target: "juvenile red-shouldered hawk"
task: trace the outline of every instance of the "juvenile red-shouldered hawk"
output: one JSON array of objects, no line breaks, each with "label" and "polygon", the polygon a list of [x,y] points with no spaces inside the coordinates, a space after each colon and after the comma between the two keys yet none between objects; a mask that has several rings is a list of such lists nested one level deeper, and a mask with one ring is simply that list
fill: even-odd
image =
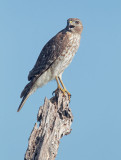
[{"label": "juvenile red-shouldered hawk", "polygon": [[[65,87],[62,81],[62,74],[71,62],[76,52],[79,47],[81,35],[83,28],[82,24],[80,20],[76,18],[69,18],[67,21],[67,25],[65,29],[62,30],[58,33],[51,39],[47,42],[47,43],[43,48],[38,58],[36,63],[31,71],[29,72],[28,79],[30,82],[27,84],[22,92],[20,98],[21,96],[22,100],[19,107],[17,111],[21,111],[20,110],[23,106],[25,102],[32,93],[35,92],[37,88],[41,87],[50,81],[54,79],[56,79],[58,87],[64,94],[66,92],[70,97],[70,94]],[[59,82],[59,80],[62,86],[63,87],[60,86]]]}]

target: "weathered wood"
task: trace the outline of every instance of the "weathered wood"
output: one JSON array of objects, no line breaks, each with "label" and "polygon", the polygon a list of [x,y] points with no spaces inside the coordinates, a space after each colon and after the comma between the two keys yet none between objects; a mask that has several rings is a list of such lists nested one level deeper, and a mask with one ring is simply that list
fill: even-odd
[{"label": "weathered wood", "polygon": [[37,120],[39,123],[39,127],[37,127],[37,123],[35,123],[35,125],[29,139],[29,142],[27,150],[25,156],[24,160],[54,160],[57,154],[60,139],[65,135],[68,135],[71,131],[71,126],[73,118],[71,111],[69,107],[69,100],[67,95],[65,96],[60,92],[62,91],[58,91],[54,94],[56,95],[49,100],[46,98],[45,97],[44,105],[43,106],[39,108],[39,111],[37,116]]}]

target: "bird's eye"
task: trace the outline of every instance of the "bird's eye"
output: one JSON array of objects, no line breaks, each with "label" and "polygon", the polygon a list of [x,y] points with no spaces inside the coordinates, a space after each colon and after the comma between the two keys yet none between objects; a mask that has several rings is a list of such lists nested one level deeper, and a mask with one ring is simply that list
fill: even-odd
[{"label": "bird's eye", "polygon": [[76,24],[79,24],[79,21],[75,21]]}]

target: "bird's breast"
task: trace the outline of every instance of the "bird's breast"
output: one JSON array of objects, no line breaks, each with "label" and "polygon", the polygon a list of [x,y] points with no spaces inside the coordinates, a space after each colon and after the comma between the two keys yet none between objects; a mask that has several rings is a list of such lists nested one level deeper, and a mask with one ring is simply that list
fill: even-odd
[{"label": "bird's breast", "polygon": [[79,47],[80,41],[80,35],[71,35],[69,38],[69,40],[66,46],[60,54],[60,55],[53,64],[52,67],[52,71],[55,76],[56,76],[62,73],[68,66],[71,62],[73,58]]}]

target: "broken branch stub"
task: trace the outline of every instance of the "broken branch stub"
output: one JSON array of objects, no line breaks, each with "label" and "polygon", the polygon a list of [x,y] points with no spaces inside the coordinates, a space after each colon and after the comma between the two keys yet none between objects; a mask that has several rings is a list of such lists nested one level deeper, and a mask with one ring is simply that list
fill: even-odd
[{"label": "broken branch stub", "polygon": [[54,160],[57,154],[60,139],[65,135],[68,135],[71,131],[71,125],[73,120],[73,116],[72,115],[71,110],[69,107],[69,99],[67,95],[65,96],[62,95],[64,94],[60,91],[58,91],[54,94],[56,95],[49,100],[46,97],[44,103],[44,104],[41,108],[40,106],[37,117],[37,121],[39,122],[39,127],[37,127],[37,123],[35,123],[35,125],[29,139],[29,142],[27,150],[25,156],[24,160]]}]

